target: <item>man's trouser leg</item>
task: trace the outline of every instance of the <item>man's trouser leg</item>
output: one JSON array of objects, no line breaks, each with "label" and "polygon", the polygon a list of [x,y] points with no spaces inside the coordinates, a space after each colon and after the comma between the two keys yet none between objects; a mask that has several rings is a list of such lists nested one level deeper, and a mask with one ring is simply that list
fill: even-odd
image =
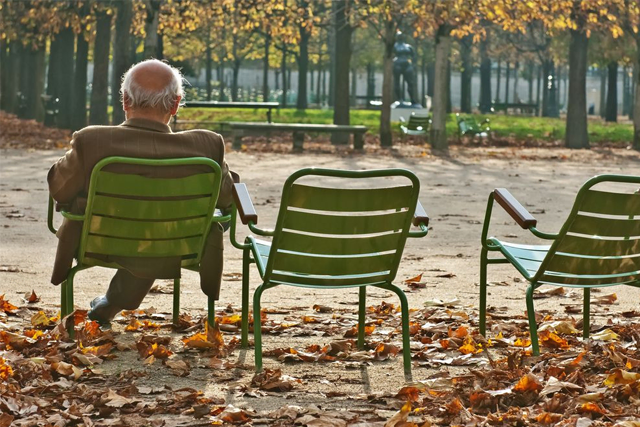
[{"label": "man's trouser leg", "polygon": [[201,290],[209,297],[218,301],[220,289],[223,269],[223,233],[221,228],[215,223],[211,228],[200,263],[200,268]]},{"label": "man's trouser leg", "polygon": [[136,277],[128,271],[123,269],[119,269],[112,279],[106,294],[107,299],[111,305],[115,306],[124,310],[133,310],[138,308],[154,283],[154,279]]}]

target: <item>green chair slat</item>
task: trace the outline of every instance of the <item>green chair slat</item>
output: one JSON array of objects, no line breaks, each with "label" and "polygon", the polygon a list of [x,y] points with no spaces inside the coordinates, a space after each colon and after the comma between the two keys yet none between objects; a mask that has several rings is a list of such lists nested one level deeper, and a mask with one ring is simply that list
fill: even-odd
[{"label": "green chair slat", "polygon": [[546,257],[549,247],[550,246],[540,246],[540,248],[546,247],[546,250],[537,250],[525,249],[517,247],[511,245],[503,244],[504,249],[509,253],[515,258],[526,260],[536,261],[540,262]]},{"label": "green chair slat", "polygon": [[539,269],[541,262],[539,261],[534,261],[526,259],[516,258],[513,260],[522,267],[522,269],[527,271],[529,276],[533,276]]},{"label": "green chair slat", "polygon": [[550,271],[569,274],[583,275],[624,274],[640,270],[640,257],[612,258],[592,258],[578,257],[567,255],[555,254],[545,266],[546,272]]},{"label": "green chair slat", "polygon": [[627,194],[610,192],[595,190],[588,190],[585,193],[579,208],[580,211],[601,214],[627,216],[635,216],[640,215],[640,193]]},{"label": "green chair slat", "polygon": [[106,196],[96,195],[93,200],[93,206],[92,213],[104,216],[110,216],[119,218],[138,219],[153,218],[158,220],[181,219],[207,215],[210,209],[211,197],[205,197],[183,200],[146,200],[126,199]]},{"label": "green chair slat", "polygon": [[325,276],[317,275],[297,275],[292,273],[288,274],[283,274],[275,271],[271,276],[270,281],[272,282],[295,286],[310,287],[320,287],[333,288],[359,286],[364,286],[383,283],[388,279],[388,271],[381,274],[357,275]]},{"label": "green chair slat", "polygon": [[214,185],[215,174],[211,173],[207,173],[197,174],[182,178],[150,178],[136,175],[124,174],[100,171],[96,183],[96,192],[105,194],[133,196],[158,197],[163,197],[192,196],[210,194]]},{"label": "green chair slat", "polygon": [[292,207],[324,211],[355,212],[378,211],[409,207],[415,189],[411,186],[402,186],[368,189],[348,189],[320,187],[298,184],[293,184],[290,189],[288,200],[282,202]]},{"label": "green chair slat", "polygon": [[490,238],[489,241],[496,245],[504,246],[508,248],[513,248],[526,250],[530,251],[547,253],[552,245],[541,245],[519,244],[511,242],[503,242],[495,238]]},{"label": "green chair slat", "polygon": [[207,217],[202,217],[182,220],[162,221],[145,221],[121,219],[103,216],[93,215],[90,222],[89,233],[96,235],[111,237],[150,239],[171,239],[189,237],[204,233],[210,221]]},{"label": "green chair slat", "polygon": [[630,284],[637,283],[640,285],[640,271],[636,271],[626,273],[606,275],[587,275],[553,274],[546,272],[541,276],[540,281],[579,286],[611,286],[620,283]]},{"label": "green chair slat", "polygon": [[317,214],[306,212],[290,210],[286,212],[282,226],[283,229],[296,230],[311,233],[343,235],[351,235],[381,233],[390,231],[401,230],[405,227],[408,220],[409,220],[407,211],[385,213],[374,215],[358,215],[350,216]]},{"label": "green chair slat", "polygon": [[287,271],[300,274],[306,274],[313,275],[330,273],[337,275],[353,275],[379,272],[389,270],[396,258],[396,252],[392,253],[368,256],[348,257],[319,257],[278,251],[274,256],[273,265],[273,271]]},{"label": "green chair slat", "polygon": [[565,235],[559,243],[555,250],[559,253],[563,253],[594,256],[628,256],[640,254],[640,239],[610,240],[571,235]]},{"label": "green chair slat", "polygon": [[618,219],[598,217],[582,215],[576,215],[575,219],[570,225],[568,231],[573,233],[611,237],[621,237],[640,236],[640,219]]},{"label": "green chair slat", "polygon": [[202,249],[203,239],[201,236],[181,239],[165,240],[135,240],[89,235],[86,240],[85,251],[96,254],[111,255],[129,257],[155,257],[184,256],[198,253]]},{"label": "green chair slat", "polygon": [[289,232],[285,230],[281,235],[279,242],[279,246],[281,249],[312,254],[363,254],[388,251],[397,248],[402,234],[400,233],[393,233],[367,237],[321,237]]}]

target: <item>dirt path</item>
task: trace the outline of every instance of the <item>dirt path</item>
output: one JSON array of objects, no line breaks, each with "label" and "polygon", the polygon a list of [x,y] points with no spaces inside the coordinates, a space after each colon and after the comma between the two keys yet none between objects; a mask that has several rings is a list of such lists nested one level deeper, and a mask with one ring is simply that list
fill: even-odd
[{"label": "dirt path", "polygon": [[[640,173],[640,155],[628,150],[569,151],[561,149],[521,149],[517,153],[510,149],[467,148],[464,152],[453,151],[451,157],[436,157],[415,148],[410,151],[386,152],[313,154],[229,152],[228,162],[250,189],[262,225],[269,226],[275,222],[282,183],[294,170],[309,166],[351,169],[402,167],[414,171],[422,181],[421,200],[431,219],[432,230],[426,238],[409,241],[396,280],[408,294],[410,305],[418,310],[429,300],[459,298],[462,309],[471,314],[477,305],[480,237],[488,193],[495,187],[506,187],[535,215],[542,230],[556,232],[568,213],[577,190],[591,176],[602,173]],[[0,156],[0,293],[12,301],[33,290],[41,297],[43,308],[54,310],[59,304],[59,289],[48,283],[57,240],[46,228],[46,171],[63,151],[3,150]],[[285,365],[270,358],[265,359],[266,367],[282,367],[285,373],[305,380],[305,392],[295,396],[295,404],[302,406],[309,404],[348,407],[354,404],[340,399],[325,400],[328,393],[337,390],[349,396],[397,391],[403,382],[400,357],[394,360],[356,369],[323,365]],[[241,391],[251,377],[249,370],[232,371],[204,372],[172,380],[174,386],[185,385],[225,398],[227,403],[264,410],[292,403],[289,395],[256,399]],[[353,310],[357,307],[357,291],[351,290],[320,293],[277,288],[264,293],[263,307],[283,310],[295,317],[313,313],[313,304]],[[515,270],[496,266],[488,280],[502,283],[491,288],[488,304],[505,308],[506,313],[523,314],[525,285]],[[240,303],[241,252],[228,245],[225,254],[225,279],[218,307],[232,306],[237,309]],[[105,290],[112,272],[101,269],[94,269],[78,274],[75,297],[78,308],[87,308],[90,300]],[[195,275],[186,273],[183,288],[182,311],[204,313],[204,304]],[[530,241],[507,215],[496,209],[492,234],[518,242]],[[638,290],[616,288],[617,302],[596,312],[604,315],[637,308]],[[299,346],[322,341],[322,337],[280,336],[265,335],[265,349],[287,346]],[[540,310],[563,311],[563,304],[578,304],[579,295],[569,294],[562,297],[539,300]],[[103,371],[114,373],[142,365],[134,353],[103,365]],[[154,307],[163,313],[171,310],[171,296],[153,292],[144,302],[143,308]],[[386,291],[371,290],[368,303],[376,306],[383,301],[397,303],[396,298]],[[400,282],[424,272],[425,289],[411,290]],[[253,351],[236,350],[231,357],[252,366]],[[161,368],[148,367],[150,384],[163,381]],[[413,379],[425,379],[435,371],[431,368],[415,367]]]}]

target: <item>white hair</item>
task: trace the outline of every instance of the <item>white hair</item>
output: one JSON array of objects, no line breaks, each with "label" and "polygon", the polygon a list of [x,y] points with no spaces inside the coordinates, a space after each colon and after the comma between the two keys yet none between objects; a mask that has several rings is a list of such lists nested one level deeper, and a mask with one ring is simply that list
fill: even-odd
[{"label": "white hair", "polygon": [[[184,78],[180,70],[164,62],[154,59],[148,59],[132,66],[123,76],[120,91],[121,100],[126,92],[129,106],[134,109],[160,109],[165,113],[170,112],[175,102],[178,97],[184,98],[183,84]],[[140,85],[140,83],[133,78],[133,71],[138,65],[153,62],[165,65],[171,70],[172,76],[170,83],[161,90],[151,90]]]}]

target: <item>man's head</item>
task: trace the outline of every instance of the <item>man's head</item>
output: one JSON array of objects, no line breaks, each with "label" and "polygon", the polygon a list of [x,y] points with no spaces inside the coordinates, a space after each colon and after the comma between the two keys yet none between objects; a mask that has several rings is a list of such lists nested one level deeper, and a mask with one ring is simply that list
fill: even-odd
[{"label": "man's head", "polygon": [[149,59],[134,65],[124,74],[120,90],[123,106],[127,119],[134,118],[144,118],[167,123],[177,111],[183,96],[183,77],[179,70],[163,62],[153,59]]}]

